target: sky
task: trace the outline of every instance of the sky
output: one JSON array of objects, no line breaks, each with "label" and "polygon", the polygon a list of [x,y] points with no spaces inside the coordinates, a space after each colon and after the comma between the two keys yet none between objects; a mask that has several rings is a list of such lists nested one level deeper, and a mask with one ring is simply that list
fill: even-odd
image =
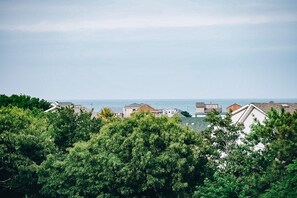
[{"label": "sky", "polygon": [[0,0],[0,93],[8,95],[15,94],[24,94],[46,99],[165,99],[233,98],[297,98],[297,0],[212,0],[132,0],[66,1]]}]

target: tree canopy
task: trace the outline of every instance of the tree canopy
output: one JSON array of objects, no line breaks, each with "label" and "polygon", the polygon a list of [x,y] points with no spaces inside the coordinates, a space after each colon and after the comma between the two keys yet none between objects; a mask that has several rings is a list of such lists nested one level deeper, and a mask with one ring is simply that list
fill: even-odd
[{"label": "tree canopy", "polygon": [[116,197],[123,196],[134,197],[138,196],[151,197],[162,197],[191,196],[196,186],[202,183],[208,170],[206,153],[207,149],[207,145],[199,134],[192,130],[181,127],[176,120],[165,117],[158,118],[148,113],[135,114],[130,118],[116,121],[105,125],[101,130],[100,134],[94,135],[89,141],[78,143],[69,150],[69,154],[65,158],[59,159],[53,156],[43,163],[40,173],[40,183],[43,187],[42,192],[51,197],[95,197],[99,196]]},{"label": "tree canopy", "polygon": [[204,131],[198,132],[187,126],[182,126],[178,115],[171,118],[163,116],[157,117],[152,114],[143,112],[133,114],[130,118],[116,118],[109,109],[104,109],[99,113],[99,118],[93,117],[92,113],[83,111],[76,113],[72,107],[61,108],[54,112],[45,113],[42,109],[36,108],[36,103],[32,106],[25,105],[20,103],[12,106],[12,103],[0,106],[0,195],[4,197],[155,197],[223,197],[229,198],[256,197],[268,198],[275,197],[297,197],[297,152],[296,148],[297,136],[297,112],[287,113],[284,109],[280,112],[273,110],[267,114],[267,118],[263,123],[255,122],[250,134],[244,134],[242,125],[232,123],[231,115],[227,114],[223,117],[214,111],[205,118],[209,126]]},{"label": "tree canopy", "polygon": [[50,108],[50,104],[49,102],[39,98],[33,97],[26,95],[16,95],[14,94],[10,96],[7,96],[3,94],[1,94],[0,97],[0,107],[15,106],[20,108],[33,110],[34,108],[43,110],[44,111]]},{"label": "tree canopy", "polygon": [[0,184],[1,188],[0,192],[10,194],[8,195],[18,197],[22,194],[32,195],[37,193],[40,187],[37,183],[37,170],[39,165],[45,160],[47,155],[51,153],[55,150],[52,140],[47,130],[49,125],[48,121],[44,115],[38,115],[34,114],[29,110],[20,109],[16,107],[7,108],[3,106],[0,110],[0,154],[1,158],[0,167]]}]

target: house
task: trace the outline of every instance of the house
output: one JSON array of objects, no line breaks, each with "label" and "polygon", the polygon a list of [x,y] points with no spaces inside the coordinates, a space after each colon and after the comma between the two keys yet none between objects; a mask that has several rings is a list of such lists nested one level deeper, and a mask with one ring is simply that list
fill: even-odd
[{"label": "house", "polygon": [[51,107],[44,112],[47,112],[54,111],[59,108],[63,107],[67,107],[74,106],[74,104],[70,102],[60,102],[56,101],[52,103],[51,102]]},{"label": "house", "polygon": [[205,115],[213,111],[214,110],[218,111],[216,112],[222,113],[222,108],[217,104],[206,104],[203,102],[197,102],[196,105],[196,111],[195,115],[197,116],[198,115]]},{"label": "house", "polygon": [[237,110],[243,106],[236,104],[238,103],[235,103],[231,105],[226,108],[226,112],[233,112]]},{"label": "house", "polygon": [[232,111],[231,117],[232,121],[234,124],[241,123],[245,126],[244,132],[248,133],[251,131],[251,127],[255,120],[256,118],[259,122],[263,122],[266,118],[267,116],[267,112],[269,112],[272,108],[279,112],[280,112],[283,107],[286,112],[292,113],[297,110],[297,103],[278,103],[271,102],[267,103],[252,103],[244,106],[233,112]]},{"label": "house", "polygon": [[143,105],[141,102],[141,104],[135,103],[133,103],[129,105],[124,107],[123,110],[123,117],[130,117],[131,113],[135,112],[139,107]]},{"label": "house", "polygon": [[182,113],[182,110],[175,108],[166,108],[168,109],[163,109],[162,112],[162,114],[166,116],[171,117],[177,114],[178,114],[182,116],[183,117],[185,116],[181,115],[181,111]]},{"label": "house", "polygon": [[60,108],[67,107],[73,107],[75,113],[81,113],[79,112],[83,111],[87,112],[92,113],[92,117],[97,117],[97,113],[92,110],[94,109],[90,109],[84,106],[71,103],[72,102],[60,102],[56,101],[52,103],[51,104],[51,108],[50,108],[44,112],[48,112],[55,111]]},{"label": "house", "polygon": [[148,104],[144,104],[142,105],[136,110],[134,111],[137,112],[149,112],[153,114],[158,117],[162,115],[163,112],[160,110],[155,109],[149,105]]},{"label": "house", "polygon": [[124,115],[123,114],[122,108],[118,107],[110,107],[111,111],[113,112],[116,117],[123,118]]}]

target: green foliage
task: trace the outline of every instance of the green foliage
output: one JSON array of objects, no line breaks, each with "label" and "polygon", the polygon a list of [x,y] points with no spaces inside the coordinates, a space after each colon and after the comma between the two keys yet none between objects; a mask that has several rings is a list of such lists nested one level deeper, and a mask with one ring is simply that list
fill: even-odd
[{"label": "green foliage", "polygon": [[87,112],[82,110],[80,113],[76,113],[73,107],[66,107],[58,109],[56,112],[48,112],[48,116],[53,127],[52,134],[54,138],[54,141],[57,147],[62,151],[66,151],[67,148],[72,147],[74,143],[81,141],[85,141],[90,139],[90,135],[93,133],[99,133],[100,128],[103,124],[101,119],[96,119],[98,118],[92,117],[92,112]]},{"label": "green foliage", "polygon": [[219,160],[223,155],[229,155],[230,152],[236,147],[238,139],[243,133],[243,126],[241,125],[236,125],[232,124],[231,115],[232,114],[227,113],[223,118],[218,112],[214,111],[210,113],[209,113],[205,119],[206,122],[210,123],[208,128],[202,132],[202,133],[212,146],[213,151],[212,154],[213,159]]},{"label": "green foliage", "polygon": [[284,177],[282,180],[275,183],[272,186],[268,191],[261,196],[261,198],[273,198],[277,195],[278,198],[291,198],[297,197],[297,159],[295,160],[294,160],[292,164],[288,165],[287,169],[286,167],[286,172]]},{"label": "green foliage", "polygon": [[242,125],[232,124],[230,113],[223,117],[216,112],[209,114],[205,120],[210,126],[199,134],[189,127],[181,127],[179,116],[169,117],[156,117],[152,114],[143,112],[133,114],[131,118],[119,119],[107,108],[101,110],[98,118],[94,118],[91,113],[83,111],[76,113],[73,107],[60,108],[55,112],[43,113],[43,100],[21,95],[14,95],[10,97],[0,95],[0,175],[0,194],[9,197],[160,197],[259,197],[267,198],[276,197],[297,197],[297,112],[291,114],[284,111],[278,112],[273,110],[267,114],[267,120],[262,123],[256,122],[250,134],[244,134]]},{"label": "green foliage", "polygon": [[[240,144],[234,144],[237,135],[221,130],[227,128],[232,131],[234,129],[231,123],[225,122],[222,119],[212,115],[206,119],[215,126],[209,129],[210,131],[206,130],[206,137],[212,142],[215,147],[213,155],[221,157],[217,158],[212,158],[217,165],[214,176],[207,179],[202,186],[198,186],[195,193],[196,197],[259,197],[262,193],[264,197],[295,197],[296,193],[296,177],[291,173],[296,173],[296,164],[291,165],[296,158],[297,126],[297,113],[287,113],[283,110],[279,113],[273,110],[267,114],[267,120],[262,123],[256,123],[253,127],[251,133],[241,140]],[[227,154],[224,157],[216,154],[223,152]],[[291,169],[285,170],[289,163]],[[257,146],[262,143],[262,150]],[[215,134],[215,136],[207,135],[208,134]],[[225,145],[229,145],[227,150]],[[219,128],[219,134],[217,131]]]},{"label": "green foliage", "polygon": [[98,117],[105,121],[106,122],[112,120],[116,119],[115,118],[115,115],[110,108],[105,107],[103,108],[102,108],[98,114]]},{"label": "green foliage", "polygon": [[262,143],[265,147],[265,155],[270,156],[270,160],[272,161],[273,167],[275,169],[280,169],[284,170],[284,167],[291,163],[292,163],[293,159],[297,159],[297,148],[296,150],[297,142],[297,112],[292,114],[286,113],[284,109],[279,113],[274,110],[268,113],[268,119],[262,124],[258,123],[254,126],[253,131],[255,131],[251,134],[251,138],[255,139],[257,142]]},{"label": "green foliage", "polygon": [[11,196],[18,196],[26,194],[33,195],[37,193],[40,187],[37,184],[37,168],[40,163],[45,160],[47,155],[55,150],[51,139],[47,131],[49,124],[45,116],[41,113],[37,115],[30,111],[17,108],[18,107],[2,107],[0,110],[0,154],[1,158],[0,167],[0,182],[1,192]]},{"label": "green foliage", "polygon": [[185,116],[186,117],[192,117],[192,116],[189,112],[185,111],[181,111],[181,115]]},{"label": "green foliage", "polygon": [[33,110],[34,108],[39,109],[44,111],[50,108],[50,103],[42,99],[41,100],[38,98],[32,97],[25,95],[14,95],[16,94],[9,96],[11,97],[4,95],[0,95],[0,107],[15,106],[20,108]]},{"label": "green foliage", "polygon": [[192,130],[183,128],[173,119],[164,117],[158,118],[148,113],[138,113],[129,118],[112,122],[104,126],[99,134],[93,135],[89,141],[77,143],[74,147],[69,150],[69,154],[62,156],[51,156],[41,165],[39,182],[43,186],[42,191],[46,196],[53,197],[118,197],[122,196],[129,197],[190,197],[196,185],[201,184],[208,173],[206,153],[208,147],[200,135]]}]

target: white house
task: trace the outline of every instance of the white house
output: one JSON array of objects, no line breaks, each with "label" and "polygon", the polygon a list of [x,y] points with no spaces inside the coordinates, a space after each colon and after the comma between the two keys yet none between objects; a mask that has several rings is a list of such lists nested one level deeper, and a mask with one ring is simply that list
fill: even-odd
[{"label": "white house", "polygon": [[51,103],[51,107],[44,112],[48,112],[55,111],[58,109],[64,107],[73,107],[75,113],[80,113],[82,109],[82,111],[90,112],[92,115],[92,117],[97,117],[97,113],[92,110],[94,109],[90,109],[84,106],[71,103],[72,102],[60,102],[56,101],[56,102]]},{"label": "white house", "polygon": [[163,109],[162,112],[163,115],[170,117],[175,116],[173,115],[178,114],[182,115],[179,113],[183,112],[179,109],[175,108],[166,108],[168,109]]},{"label": "white house", "polygon": [[52,103],[51,102],[51,107],[44,112],[47,112],[54,111],[59,108],[64,107],[74,106],[74,104],[70,102],[60,102],[56,101]]},{"label": "white house", "polygon": [[123,110],[123,117],[130,117],[131,113],[135,112],[135,111],[144,104],[140,103],[142,104],[135,103],[133,103],[129,105],[124,107]]},{"label": "white house", "polygon": [[271,102],[267,103],[252,103],[244,106],[233,112],[232,113],[232,118],[231,116],[232,121],[235,125],[237,123],[241,123],[245,126],[244,132],[248,133],[251,131],[251,127],[255,120],[256,118],[259,122],[263,122],[266,119],[267,115],[266,115],[272,108],[276,110],[277,111],[281,111],[282,108],[284,108],[286,112],[292,113],[297,110],[297,103],[278,103]]}]

